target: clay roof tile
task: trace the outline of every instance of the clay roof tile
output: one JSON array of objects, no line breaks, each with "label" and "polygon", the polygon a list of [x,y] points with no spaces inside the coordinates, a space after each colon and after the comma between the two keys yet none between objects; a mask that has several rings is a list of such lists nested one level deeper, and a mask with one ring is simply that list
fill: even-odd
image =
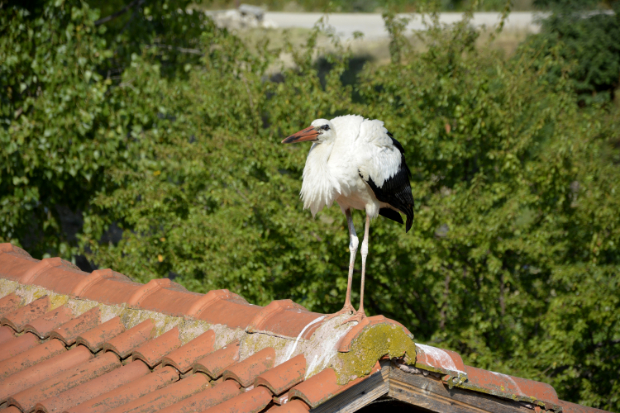
[{"label": "clay roof tile", "polygon": [[0,347],[0,361],[8,360],[39,345],[41,341],[34,334],[30,333],[26,333],[20,336],[16,336],[4,342]]},{"label": "clay roof tile", "polygon": [[77,283],[88,274],[83,272],[73,264],[56,256],[55,258],[46,258],[33,265],[20,276],[19,282],[23,284],[31,284],[38,285],[53,291],[63,294],[69,294]]},{"label": "clay roof tile", "polygon": [[[45,342],[24,351],[19,354],[0,362],[0,379],[4,378],[30,367],[43,361],[67,351],[63,343],[58,340],[49,340]],[[32,336],[32,334],[28,334],[28,336]]]},{"label": "clay roof tile", "polygon": [[79,335],[92,329],[99,325],[99,318],[100,312],[99,307],[95,307],[61,325],[54,330],[50,332],[49,338],[56,338],[62,341],[67,345],[73,345]]},{"label": "clay roof tile", "polygon": [[21,300],[20,297],[13,293],[0,299],[0,317],[2,317],[6,314],[13,312],[17,309]]},{"label": "clay roof tile", "polygon": [[213,351],[215,338],[215,334],[213,330],[209,330],[177,349],[169,353],[163,358],[162,363],[164,366],[169,365],[173,366],[182,373],[190,371],[195,363],[209,354]]},{"label": "clay roof tile", "polygon": [[15,333],[13,329],[7,326],[0,326],[0,346],[6,342],[10,340],[15,338]]},{"label": "clay roof tile", "polygon": [[84,383],[92,379],[100,376],[121,366],[119,359],[114,353],[107,353],[71,368],[44,381],[38,384],[20,392],[10,397],[8,401],[8,405],[15,405],[25,412],[31,411],[37,403],[51,397]]},{"label": "clay roof tile", "polygon": [[313,408],[317,406],[366,379],[381,369],[379,362],[377,362],[368,376],[357,378],[344,385],[337,384],[337,377],[333,369],[328,368],[311,377],[290,390],[289,395],[290,400],[297,398],[302,400]]},{"label": "clay roof tile", "polygon": [[18,393],[50,378],[59,373],[66,371],[87,361],[94,356],[86,347],[78,346],[78,347],[46,360],[31,367],[0,380],[0,404],[7,400],[10,396]]},{"label": "clay roof tile", "polygon": [[205,374],[198,373],[182,379],[177,382],[155,391],[116,408],[108,411],[108,413],[122,413],[126,412],[139,413],[144,413],[158,411],[184,399],[202,390],[209,385],[209,379]]},{"label": "clay roof tile", "polygon": [[559,404],[562,408],[562,413],[605,413],[605,411],[590,407],[580,405],[564,401],[559,401]]},{"label": "clay roof tile", "polygon": [[281,406],[275,406],[268,411],[270,413],[307,413],[310,408],[306,403],[299,399],[295,399]]},{"label": "clay roof tile", "polygon": [[271,347],[267,347],[244,360],[231,366],[223,372],[223,376],[224,380],[229,379],[233,379],[235,380],[244,387],[248,387],[252,385],[257,377],[262,373],[273,367],[275,360],[275,350]]},{"label": "clay roof tile", "polygon": [[166,408],[159,411],[159,413],[185,413],[202,411],[219,404],[240,394],[240,387],[238,383],[232,380],[227,380],[200,392],[182,401],[169,406]]},{"label": "clay roof tile", "polygon": [[128,357],[132,352],[132,351],[152,338],[153,338],[156,332],[154,322],[150,319],[146,319],[146,320],[126,331],[110,339],[103,344],[103,349],[106,351],[114,351],[119,357],[124,358]]},{"label": "clay roof tile", "polygon": [[73,317],[72,311],[66,306],[62,306],[50,311],[24,325],[24,331],[31,332],[42,339],[48,337],[52,330],[71,320]]},{"label": "clay roof tile", "polygon": [[[74,413],[87,411],[90,413],[102,413],[123,405],[164,387],[178,380],[179,376],[175,369],[171,367],[165,367],[156,370],[131,382],[126,385],[120,386],[110,391],[99,396],[86,401],[67,410],[67,412]],[[135,361],[132,363],[144,363],[141,361]]]},{"label": "clay roof tile", "polygon": [[216,379],[220,377],[226,369],[234,363],[239,360],[239,355],[240,345],[238,341],[236,341],[210,354],[196,362],[193,368],[196,371],[204,372],[209,375],[212,379]]},{"label": "clay roof tile", "polygon": [[469,366],[464,366],[467,373],[467,385],[487,390],[493,394],[506,395],[513,395],[536,399],[557,404],[559,400],[554,388],[548,384],[485,370]]},{"label": "clay roof tile", "polygon": [[250,413],[257,413],[264,409],[271,401],[272,396],[270,391],[261,386],[243,393],[224,402],[205,410],[205,412],[212,413],[216,412],[221,413],[235,413],[239,412]]},{"label": "clay roof tile", "polygon": [[256,379],[255,384],[257,386],[261,385],[267,387],[275,395],[279,395],[285,392],[295,385],[303,381],[306,370],[306,360],[304,354],[299,354],[299,355],[263,373]]},{"label": "clay roof tile", "polygon": [[133,351],[132,356],[133,359],[139,359],[143,361],[152,368],[159,364],[164,356],[181,346],[181,342],[179,338],[179,330],[177,326],[174,326],[171,330],[152,340],[147,341],[138,348]]},{"label": "clay roof tile", "polygon": [[95,327],[79,335],[76,340],[76,344],[81,344],[89,348],[93,352],[97,352],[102,349],[105,342],[117,336],[125,331],[125,325],[121,322],[120,317],[114,317],[106,322],[98,325]]},{"label": "clay roof tile", "polygon": [[[42,411],[48,413],[62,412],[87,401],[98,397],[130,383],[150,373],[148,366],[141,361],[134,361],[123,366],[57,395],[38,402],[35,407],[35,411]],[[117,357],[112,353],[106,353],[110,356]]]},{"label": "clay roof tile", "polygon": [[15,331],[19,332],[23,331],[23,327],[31,321],[41,316],[48,310],[49,304],[49,296],[44,296],[18,309],[3,316],[0,320],[0,324],[7,325],[14,329]]}]

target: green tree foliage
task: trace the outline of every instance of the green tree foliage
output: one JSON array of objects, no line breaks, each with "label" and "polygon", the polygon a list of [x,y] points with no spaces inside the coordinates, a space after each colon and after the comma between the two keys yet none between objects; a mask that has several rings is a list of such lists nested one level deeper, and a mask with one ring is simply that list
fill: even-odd
[{"label": "green tree foliage", "polygon": [[18,239],[27,242],[35,255],[50,251],[68,256],[75,252],[60,227],[58,207],[69,206],[74,209],[85,209],[102,183],[102,171],[112,167],[123,154],[123,120],[115,111],[118,102],[108,95],[109,80],[102,77],[97,70],[111,54],[94,23],[99,13],[87,7],[55,6],[49,5],[38,15],[33,15],[26,10],[15,7],[1,7],[0,12],[0,108],[0,235],[5,240]]},{"label": "green tree foliage", "polygon": [[540,60],[552,54],[556,54],[571,64],[567,67],[558,64],[548,72],[548,81],[555,82],[563,75],[562,71],[567,69],[572,89],[579,95],[579,104],[584,105],[596,103],[604,103],[614,99],[614,95],[620,84],[620,0],[609,0],[608,8],[602,9],[598,7],[600,3],[595,1],[573,0],[546,0],[539,2],[551,8],[552,12],[551,16],[543,20],[541,33],[529,37],[530,46],[523,51],[530,52],[535,51]]},{"label": "green tree foliage", "polygon": [[[193,28],[172,42],[164,24],[157,30],[146,27],[131,38],[123,38],[123,20],[100,24],[102,14],[82,3],[48,3],[36,15],[15,7],[2,9],[0,59],[9,63],[1,67],[0,198],[1,240],[24,244],[36,242],[35,257],[47,252],[70,258],[78,248],[100,267],[111,267],[140,281],[169,276],[196,292],[225,287],[258,304],[289,297],[315,311],[335,311],[343,305],[348,263],[348,235],[343,215],[334,206],[313,219],[297,199],[308,145],[280,145],[280,139],[308,125],[312,119],[354,112],[382,120],[404,147],[412,170],[416,215],[412,232],[379,217],[372,225],[366,303],[369,313],[381,313],[405,323],[419,340],[459,351],[472,365],[552,383],[562,399],[615,411],[620,410],[620,284],[620,221],[619,172],[613,142],[617,139],[618,113],[611,107],[578,107],[569,65],[561,53],[542,53],[530,43],[512,60],[475,47],[476,34],[465,21],[446,29],[433,24],[421,37],[427,47],[422,52],[409,49],[395,17],[385,16],[393,37],[391,64],[361,74],[355,84],[343,81],[351,60],[347,50],[336,44],[337,53],[325,54],[327,74],[316,67],[316,31],[303,48],[287,46],[296,67],[277,70],[280,52],[258,41],[251,49],[232,34],[183,11],[173,17]],[[84,222],[76,242],[63,235],[57,206],[83,212]],[[123,230],[121,239],[109,239],[111,227]],[[155,20],[169,13],[162,7],[151,16]],[[146,5],[136,12],[148,20]],[[361,228],[362,214],[354,214],[356,225]],[[551,83],[549,74],[564,67]],[[132,19],[130,11],[118,19]]]}]

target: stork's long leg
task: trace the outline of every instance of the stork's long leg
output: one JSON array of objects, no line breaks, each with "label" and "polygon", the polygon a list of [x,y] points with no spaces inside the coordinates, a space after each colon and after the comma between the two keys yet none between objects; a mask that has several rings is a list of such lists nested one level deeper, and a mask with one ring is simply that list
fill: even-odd
[{"label": "stork's long leg", "polygon": [[350,311],[355,311],[353,306],[352,306],[350,297],[351,295],[352,281],[355,261],[357,250],[359,244],[359,240],[356,233],[353,222],[352,215],[350,209],[348,209],[344,212],[347,218],[348,227],[350,235],[350,242],[349,246],[350,254],[350,263],[349,268],[347,289],[344,307],[343,306],[343,310]]},{"label": "stork's long leg", "polygon": [[362,263],[361,285],[360,300],[360,306],[358,312],[363,317],[365,316],[364,305],[364,286],[365,282],[366,262],[367,257],[369,248],[369,233],[370,221],[370,217],[367,213],[366,218],[365,231],[361,249]]},{"label": "stork's long leg", "polygon": [[365,316],[364,305],[364,286],[365,282],[366,260],[368,254],[369,238],[370,216],[366,215],[365,231],[363,240],[361,248],[362,264],[361,288],[360,295],[360,306],[358,310],[355,315],[345,321],[345,323],[352,321],[356,321],[360,322]]}]

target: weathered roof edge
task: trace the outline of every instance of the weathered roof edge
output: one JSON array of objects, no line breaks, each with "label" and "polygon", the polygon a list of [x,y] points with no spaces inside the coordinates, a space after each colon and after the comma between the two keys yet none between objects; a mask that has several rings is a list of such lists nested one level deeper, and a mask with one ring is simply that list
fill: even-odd
[{"label": "weathered roof edge", "polygon": [[157,337],[175,327],[179,327],[181,340],[185,343],[210,329],[216,330],[221,342],[215,343],[215,350],[240,339],[243,343],[240,355],[242,360],[270,346],[276,350],[276,365],[301,354],[305,354],[308,364],[306,379],[328,369],[336,374],[336,385],[343,386],[370,374],[381,357],[399,361],[403,371],[412,368],[442,374],[444,385],[529,403],[545,410],[581,413],[602,411],[558,400],[554,387],[547,384],[466,366],[458,353],[413,342],[413,335],[401,324],[380,316],[370,317],[355,326],[341,324],[343,316],[325,322],[322,314],[314,313],[289,300],[274,301],[265,307],[252,305],[240,296],[225,290],[211,291],[205,295],[190,292],[168,279],[155,279],[146,284],[135,283],[124,275],[108,269],[98,270],[90,274],[82,272],[70,262],[56,258],[36,260],[21,248],[6,243],[0,245],[0,298],[13,294],[19,297],[22,305],[30,304],[38,298],[49,295],[51,310],[67,304],[75,313],[81,315],[98,306],[103,320],[120,315],[126,328],[131,328],[148,319],[155,320]]}]

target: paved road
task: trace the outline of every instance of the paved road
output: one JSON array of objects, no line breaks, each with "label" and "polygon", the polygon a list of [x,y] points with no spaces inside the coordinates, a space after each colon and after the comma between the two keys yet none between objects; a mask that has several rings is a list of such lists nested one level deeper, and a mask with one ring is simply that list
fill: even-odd
[{"label": "paved road", "polygon": [[[358,31],[363,33],[365,39],[374,40],[387,38],[388,34],[384,26],[383,20],[380,14],[372,13],[336,13],[328,15],[328,23],[335,28],[336,33],[345,39],[353,37],[353,33]],[[317,21],[324,15],[320,13],[302,13],[266,12],[264,18],[275,23],[280,28],[312,28]],[[515,30],[537,32],[540,27],[536,20],[544,14],[529,12],[513,12],[509,16],[505,26],[506,30]],[[474,13],[472,24],[478,27],[483,26],[492,27],[500,21],[501,14],[492,12]],[[447,24],[459,21],[462,17],[462,13],[440,13],[440,22]],[[413,17],[408,26],[408,30],[423,30],[424,26],[419,15],[407,15]]]}]

